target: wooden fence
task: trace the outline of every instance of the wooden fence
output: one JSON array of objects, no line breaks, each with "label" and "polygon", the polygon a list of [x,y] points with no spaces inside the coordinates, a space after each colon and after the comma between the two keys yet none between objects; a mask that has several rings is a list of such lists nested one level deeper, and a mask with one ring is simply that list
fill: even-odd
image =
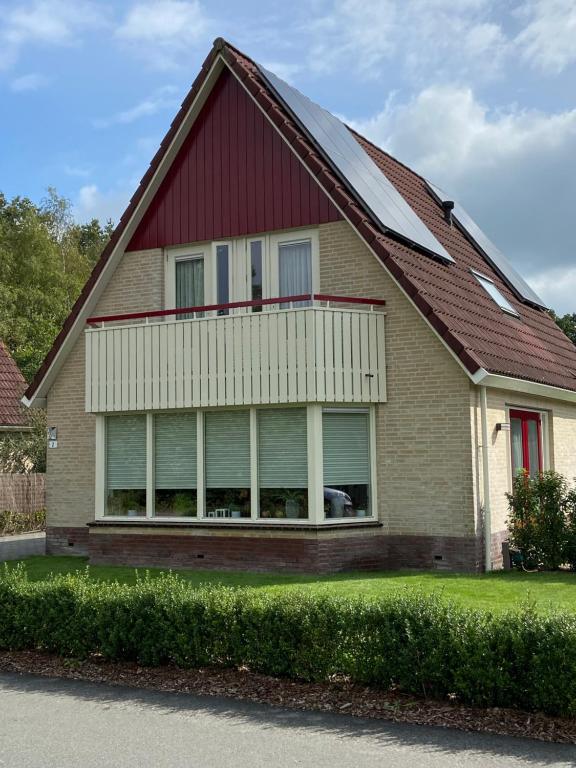
[{"label": "wooden fence", "polygon": [[45,508],[45,474],[0,474],[0,511],[31,513]]}]

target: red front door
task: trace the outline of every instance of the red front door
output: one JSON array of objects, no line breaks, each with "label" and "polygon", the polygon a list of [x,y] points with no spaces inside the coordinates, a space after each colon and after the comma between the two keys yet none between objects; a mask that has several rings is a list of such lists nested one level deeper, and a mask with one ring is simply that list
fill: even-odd
[{"label": "red front door", "polygon": [[526,470],[530,476],[534,476],[543,470],[542,449],[542,423],[541,414],[536,412],[517,410],[510,410],[511,429],[512,465],[513,476],[516,476],[519,471]]}]

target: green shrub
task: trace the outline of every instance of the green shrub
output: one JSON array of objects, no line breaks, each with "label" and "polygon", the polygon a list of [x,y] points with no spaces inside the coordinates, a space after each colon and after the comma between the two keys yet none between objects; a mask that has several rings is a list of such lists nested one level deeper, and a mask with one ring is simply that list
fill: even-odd
[{"label": "green shrub", "polygon": [[532,569],[539,567],[549,570],[555,570],[569,561],[575,565],[576,559],[573,550],[576,544],[576,490],[569,487],[567,480],[561,475],[553,471],[546,471],[531,478],[526,472],[518,474],[514,480],[512,495],[508,494],[509,513],[508,524],[511,546],[520,552],[525,567]]},{"label": "green shrub", "polygon": [[44,530],[45,526],[46,513],[45,508],[31,512],[23,512],[4,510],[0,510],[0,536],[5,535],[13,535],[17,534]]},{"label": "green shrub", "polygon": [[576,489],[572,488],[568,493],[566,499],[566,538],[565,559],[567,564],[569,564],[572,570],[576,570]]},{"label": "green shrub", "polygon": [[292,590],[277,594],[256,589],[205,586],[198,589],[171,573],[155,579],[140,577],[135,585],[91,581],[87,573],[53,577],[45,581],[30,582],[23,567],[11,570],[0,568],[0,649],[40,649],[81,659],[96,654],[113,661],[135,661],[144,665],[174,664],[184,668],[240,666],[271,675],[322,682],[340,674],[362,684],[386,688],[393,686],[405,692],[432,697],[452,697],[475,706],[515,707],[557,715],[576,716],[576,615],[539,615],[529,608],[503,615],[463,609],[439,598],[407,590],[372,600]]}]

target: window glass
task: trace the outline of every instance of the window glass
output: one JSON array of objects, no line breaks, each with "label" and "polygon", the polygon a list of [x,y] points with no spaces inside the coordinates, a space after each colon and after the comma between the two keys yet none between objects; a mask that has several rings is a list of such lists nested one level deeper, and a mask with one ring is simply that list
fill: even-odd
[{"label": "window glass", "polygon": [[[229,245],[218,245],[216,248],[217,272],[217,304],[225,304],[229,303]],[[229,309],[218,310],[218,315],[229,315]]]},{"label": "window glass", "polygon": [[324,411],[323,416],[323,457],[324,479],[324,513],[326,518],[363,517],[370,515],[370,461],[369,416],[367,412],[340,412]]},{"label": "window glass", "polygon": [[[178,259],[175,264],[176,286],[176,308],[184,308],[204,305],[204,258]],[[191,314],[181,314],[176,316],[178,319],[188,319],[194,316]]]},{"label": "window glass", "polygon": [[478,273],[473,271],[474,276],[497,305],[503,310],[510,314],[518,316],[518,312],[503,295],[492,280]]},{"label": "window glass", "polygon": [[540,463],[539,433],[538,422],[534,418],[527,421],[527,444],[529,463],[529,471],[531,476],[537,475],[541,468]]},{"label": "window glass", "polygon": [[522,470],[524,464],[523,453],[523,445],[522,422],[521,418],[511,418],[511,435],[512,457],[512,463],[513,475],[516,476],[518,471]]},{"label": "window glass", "polygon": [[192,517],[197,515],[197,446],[196,413],[180,413],[178,414],[159,414],[155,416],[155,517]]},{"label": "window glass", "polygon": [[109,416],[106,421],[106,478],[107,488],[106,515],[134,517],[144,517],[146,513],[146,417],[143,415]]},{"label": "window glass", "polygon": [[[263,283],[262,278],[262,241],[250,241],[251,274],[251,300],[258,300],[262,299],[263,295],[262,287]],[[253,307],[253,312],[258,312],[262,311],[262,306]]]},{"label": "window glass", "polygon": [[[283,243],[279,245],[278,261],[279,283],[279,295],[283,297],[300,295],[312,293],[312,269],[311,244],[310,240],[292,243]],[[310,302],[304,301],[293,304],[297,306],[306,306]]]},{"label": "window glass", "polygon": [[208,412],[205,415],[205,456],[206,518],[234,518],[251,517],[250,500],[251,475],[250,470],[250,415],[248,410],[236,411]]},{"label": "window glass", "polygon": [[308,470],[307,447],[307,413],[305,408],[288,408],[284,409],[263,409],[258,411],[258,449],[259,497],[260,517],[265,518],[288,518],[295,519],[308,517]]}]

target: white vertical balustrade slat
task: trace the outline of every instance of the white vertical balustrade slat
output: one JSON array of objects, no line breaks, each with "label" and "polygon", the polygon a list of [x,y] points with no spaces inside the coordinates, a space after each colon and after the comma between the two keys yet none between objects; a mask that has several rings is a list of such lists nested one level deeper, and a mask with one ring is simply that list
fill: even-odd
[{"label": "white vertical balustrade slat", "polygon": [[380,312],[331,308],[305,308],[277,309],[261,312],[115,327],[91,328],[86,333],[86,378],[85,407],[88,412],[142,411],[239,405],[320,402],[367,403],[386,402],[385,338],[385,315]]}]

